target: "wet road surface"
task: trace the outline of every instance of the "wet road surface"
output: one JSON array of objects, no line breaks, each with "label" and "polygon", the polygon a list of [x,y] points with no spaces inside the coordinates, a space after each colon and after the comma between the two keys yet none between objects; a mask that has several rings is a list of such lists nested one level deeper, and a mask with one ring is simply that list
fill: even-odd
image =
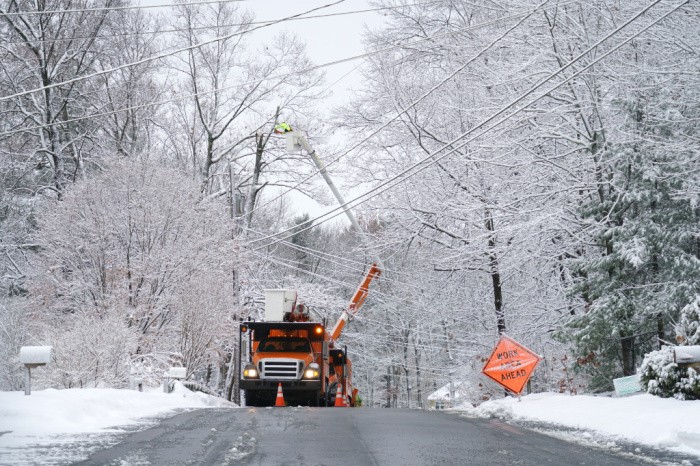
[{"label": "wet road surface", "polygon": [[631,459],[561,440],[497,420],[471,419],[447,413],[412,410],[307,408],[254,408],[197,410],[177,415],[148,430],[131,434],[116,446],[93,454],[83,465],[231,465],[235,464],[264,465],[545,465],[630,465],[639,463]]}]

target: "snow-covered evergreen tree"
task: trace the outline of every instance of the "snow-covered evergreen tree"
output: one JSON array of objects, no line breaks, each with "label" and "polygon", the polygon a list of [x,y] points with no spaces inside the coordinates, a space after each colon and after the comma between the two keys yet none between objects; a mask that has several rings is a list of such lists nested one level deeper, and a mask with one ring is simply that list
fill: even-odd
[{"label": "snow-covered evergreen tree", "polygon": [[700,345],[700,295],[697,295],[694,301],[683,308],[678,322],[675,327],[676,335],[676,340],[679,344],[688,345]]},{"label": "snow-covered evergreen tree", "polygon": [[656,343],[655,336],[665,341],[669,324],[679,319],[681,309],[694,299],[696,291],[700,288],[700,263],[697,239],[699,217],[694,199],[685,196],[690,180],[686,175],[696,162],[697,150],[693,145],[683,144],[686,135],[697,132],[697,115],[700,108],[697,93],[679,88],[665,89],[662,83],[649,82],[645,89],[621,97],[616,103],[627,123],[613,137],[620,142],[608,143],[603,155],[606,179],[598,189],[604,194],[594,196],[580,208],[582,216],[593,231],[600,254],[591,254],[577,261],[578,274],[583,278],[577,289],[587,304],[588,311],[571,320],[577,347],[581,354],[596,353],[603,364],[598,371],[598,386],[609,384],[613,376],[634,374],[637,356],[651,350]]},{"label": "snow-covered evergreen tree", "polygon": [[649,352],[643,360],[640,370],[640,378],[642,386],[648,393],[665,398],[673,397],[682,400],[693,400],[700,399],[700,372],[696,369],[689,367],[681,367],[674,361],[673,348],[665,345],[661,350]]}]

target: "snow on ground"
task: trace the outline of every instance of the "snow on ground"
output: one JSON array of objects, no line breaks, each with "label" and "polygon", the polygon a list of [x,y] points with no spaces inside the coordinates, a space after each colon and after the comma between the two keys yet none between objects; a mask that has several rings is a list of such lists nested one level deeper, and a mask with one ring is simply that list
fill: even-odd
[{"label": "snow on ground", "polygon": [[[84,459],[90,451],[90,447],[81,451],[78,444],[87,442],[93,446],[92,450],[111,442],[105,439],[146,424],[155,417],[163,417],[185,409],[211,407],[236,407],[233,403],[201,393],[190,391],[177,382],[173,393],[165,394],[161,389],[143,392],[112,389],[73,389],[57,390],[51,389],[34,391],[27,397],[23,391],[11,392],[0,392],[0,464],[57,464]],[[53,450],[54,456],[46,455]]]},{"label": "snow on ground", "polygon": [[601,396],[579,395],[575,396],[551,393],[540,393],[521,397],[521,402],[516,398],[508,398],[488,401],[474,408],[470,405],[463,405],[455,409],[471,416],[552,423],[579,429],[591,430],[606,435],[620,438],[655,447],[664,448],[683,453],[700,456],[700,401],[682,401],[674,399],[665,399],[646,394],[618,398]]},{"label": "snow on ground", "polygon": [[[96,389],[42,390],[25,397],[24,392],[0,392],[0,464],[63,464],[85,459],[92,451],[114,444],[116,435],[153,423],[154,418],[167,416],[184,409],[211,407],[236,407],[231,403],[204,394],[191,392],[177,383],[175,391],[169,395],[157,390],[143,393],[129,390]],[[469,416],[488,417],[548,423],[596,432],[603,435],[693,455],[700,456],[700,401],[684,401],[660,398],[645,394],[619,398],[583,395],[572,396],[552,393],[541,393],[521,397],[521,401],[511,398],[488,401],[475,408],[466,404],[456,409]]]}]

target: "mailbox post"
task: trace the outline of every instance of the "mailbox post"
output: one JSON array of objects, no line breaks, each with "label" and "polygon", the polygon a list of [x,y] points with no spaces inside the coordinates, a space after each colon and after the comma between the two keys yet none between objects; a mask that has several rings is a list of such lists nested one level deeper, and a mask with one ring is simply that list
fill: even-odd
[{"label": "mailbox post", "polygon": [[31,369],[49,364],[51,360],[53,348],[50,346],[25,346],[20,348],[20,363],[24,365],[24,379],[25,395],[31,395]]}]

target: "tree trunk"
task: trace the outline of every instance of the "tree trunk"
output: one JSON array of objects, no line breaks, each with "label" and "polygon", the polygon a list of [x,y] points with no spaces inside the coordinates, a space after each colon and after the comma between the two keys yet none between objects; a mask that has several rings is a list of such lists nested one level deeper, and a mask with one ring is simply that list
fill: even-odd
[{"label": "tree trunk", "polygon": [[622,357],[623,375],[626,376],[635,375],[634,347],[634,336],[625,336],[621,333],[621,345]]},{"label": "tree trunk", "polygon": [[490,275],[491,275],[494,297],[494,302],[498,334],[500,335],[506,332],[506,324],[503,306],[503,300],[501,279],[499,269],[499,264],[497,255],[495,251],[496,242],[494,222],[489,210],[485,211],[487,216],[485,224],[486,228],[490,233],[488,241]]},{"label": "tree trunk", "polygon": [[386,408],[390,408],[391,406],[391,384],[392,370],[391,366],[387,366],[387,372],[386,379],[387,377],[386,394]]},{"label": "tree trunk", "polygon": [[226,377],[226,399],[229,401],[233,401],[234,378],[235,364],[236,355],[233,350],[230,354],[230,358],[228,366],[228,369]]},{"label": "tree trunk", "polygon": [[416,337],[417,329],[414,333],[414,341],[413,339],[414,346],[414,355],[416,367],[415,371],[416,375],[416,388],[417,404],[419,408],[423,408],[422,394],[421,385],[422,381],[420,368],[421,364],[420,351],[417,345],[421,343],[419,338],[416,342]]},{"label": "tree trunk", "polygon": [[256,200],[259,190],[258,185],[262,167],[262,157],[264,152],[265,140],[262,133],[258,133],[255,138],[256,142],[256,151],[254,168],[248,192],[245,219],[245,225],[248,230],[252,223],[253,215],[253,211],[255,207]]}]

